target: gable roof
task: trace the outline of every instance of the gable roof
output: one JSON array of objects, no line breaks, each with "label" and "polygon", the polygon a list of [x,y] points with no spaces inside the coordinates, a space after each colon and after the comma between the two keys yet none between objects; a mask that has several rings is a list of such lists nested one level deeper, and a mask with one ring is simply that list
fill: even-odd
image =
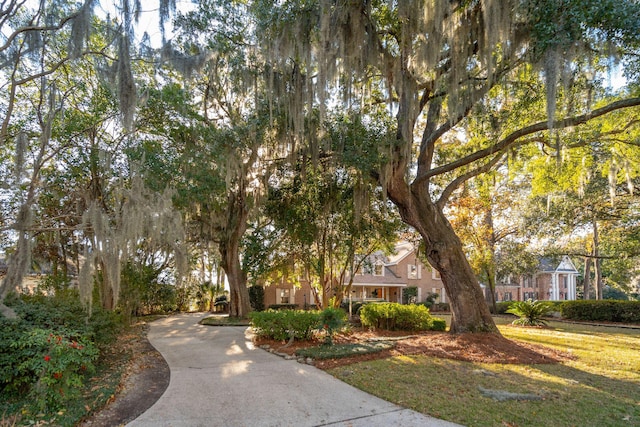
[{"label": "gable roof", "polygon": [[[353,285],[365,285],[396,286],[407,286],[406,280],[398,276],[389,268],[386,265],[384,268],[384,276],[377,276],[373,274],[369,273],[365,274],[356,274],[353,278]],[[344,280],[348,283],[348,278]]]},{"label": "gable roof", "polygon": [[395,265],[397,264],[412,253],[415,252],[415,249],[411,243],[406,241],[402,241],[397,244],[395,248],[396,253],[388,256],[388,265]]},{"label": "gable roof", "polygon": [[559,259],[554,257],[541,257],[539,261],[539,272],[557,272],[578,273],[577,269],[571,260],[566,254]]}]

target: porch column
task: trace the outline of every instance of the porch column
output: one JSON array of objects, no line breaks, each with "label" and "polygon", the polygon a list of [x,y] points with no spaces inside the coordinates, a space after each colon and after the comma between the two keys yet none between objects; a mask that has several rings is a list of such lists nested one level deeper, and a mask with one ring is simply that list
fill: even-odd
[{"label": "porch column", "polygon": [[558,273],[554,272],[551,277],[551,294],[549,297],[550,300],[557,300],[559,299],[558,280]]}]

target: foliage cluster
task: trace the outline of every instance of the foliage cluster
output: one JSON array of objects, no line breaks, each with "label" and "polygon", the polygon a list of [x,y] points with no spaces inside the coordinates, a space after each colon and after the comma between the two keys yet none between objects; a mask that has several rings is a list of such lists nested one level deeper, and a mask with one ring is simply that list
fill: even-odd
[{"label": "foliage cluster", "polygon": [[76,292],[72,291],[61,291],[55,296],[34,295],[13,298],[10,303],[19,315],[18,319],[0,318],[0,395],[4,401],[11,402],[27,396],[31,406],[22,409],[22,414],[55,413],[77,398],[88,374],[92,373],[101,348],[114,340],[121,326],[120,318],[112,312],[105,312],[98,309],[90,316],[83,310]]},{"label": "foliage cluster", "polygon": [[271,310],[295,310],[299,308],[297,304],[293,303],[284,303],[280,304],[273,304],[269,306],[270,311]]},{"label": "foliage cluster", "polygon": [[403,303],[405,304],[418,302],[417,300],[418,292],[418,288],[415,286],[411,286],[402,289],[402,293]]},{"label": "foliage cluster", "polygon": [[404,305],[396,303],[378,303],[365,305],[360,311],[360,315],[363,326],[381,329],[392,330],[405,330],[409,331],[430,330],[444,331],[446,328],[446,323],[444,320],[432,317],[427,307],[423,305]]},{"label": "foliage cluster", "polygon": [[569,301],[563,302],[560,306],[561,313],[563,318],[574,320],[622,322],[627,323],[640,323],[640,301],[601,300],[580,300],[576,301]]},{"label": "foliage cluster", "polygon": [[499,315],[503,314],[507,314],[507,310],[509,310],[513,302],[514,301],[504,301],[502,302],[497,302],[496,305],[496,310],[494,314],[498,314]]},{"label": "foliage cluster", "polygon": [[343,328],[347,319],[346,313],[342,309],[338,308],[329,307],[324,309],[321,313],[320,318],[321,325],[326,334],[325,337],[325,344],[329,345],[333,345],[333,334]]},{"label": "foliage cluster", "polygon": [[256,311],[262,311],[265,309],[264,304],[264,286],[254,285],[249,288],[249,295],[251,308]]},{"label": "foliage cluster", "polygon": [[[351,303],[351,310],[352,314],[358,314],[362,307],[367,304],[367,302],[361,301],[356,301]],[[344,311],[348,313],[349,311],[349,301],[344,299],[340,306]]]},{"label": "foliage cluster", "polygon": [[136,266],[131,263],[127,263],[121,273],[121,289],[120,305],[125,313],[132,316],[140,316],[154,314],[166,314],[177,310],[177,292],[175,286],[163,282],[158,279],[158,274],[152,266]]},{"label": "foliage cluster", "polygon": [[513,314],[520,317],[512,322],[514,323],[512,324],[524,326],[538,326],[547,325],[543,317],[547,315],[552,311],[553,307],[546,301],[532,300],[531,299],[524,301],[513,301],[506,313]]},{"label": "foliage cluster", "polygon": [[320,325],[321,313],[317,311],[291,310],[269,310],[259,312],[251,312],[249,316],[253,327],[257,335],[261,337],[279,340],[286,340],[292,338],[303,340],[308,340],[312,338],[314,331],[318,329]]}]

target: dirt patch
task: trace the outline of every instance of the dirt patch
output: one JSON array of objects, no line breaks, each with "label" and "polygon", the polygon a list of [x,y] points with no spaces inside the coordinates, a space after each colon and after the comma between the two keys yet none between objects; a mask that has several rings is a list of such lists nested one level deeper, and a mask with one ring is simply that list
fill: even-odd
[{"label": "dirt patch", "polygon": [[[498,335],[477,333],[469,334],[453,334],[442,332],[423,332],[409,335],[407,332],[355,330],[349,335],[339,335],[333,340],[337,343],[354,343],[388,338],[394,340],[396,344],[394,348],[376,353],[347,357],[338,359],[318,360],[313,364],[322,370],[364,361],[404,355],[422,355],[464,361],[483,363],[524,364],[550,364],[557,363],[573,358],[569,354],[543,346],[516,342]],[[321,345],[321,340],[307,341],[295,341],[289,345],[285,342],[262,339],[256,339],[256,345],[268,345],[279,353],[294,354],[299,349]]]},{"label": "dirt patch", "polygon": [[132,341],[131,351],[134,356],[125,368],[125,374],[116,394],[112,397],[105,407],[93,414],[78,425],[82,427],[97,426],[118,426],[123,425],[135,419],[153,405],[160,397],[169,385],[170,371],[166,361],[149,342],[146,337],[147,326],[138,339]]}]

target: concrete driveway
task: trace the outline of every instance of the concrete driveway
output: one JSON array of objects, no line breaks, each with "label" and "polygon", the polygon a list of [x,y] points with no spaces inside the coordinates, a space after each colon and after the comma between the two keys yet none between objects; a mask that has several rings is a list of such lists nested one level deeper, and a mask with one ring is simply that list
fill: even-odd
[{"label": "concrete driveway", "polygon": [[156,321],[151,324],[148,336],[150,342],[165,358],[171,370],[170,384],[164,394],[150,409],[128,424],[129,427],[184,426],[404,426],[452,426],[456,425],[403,408],[370,395],[340,381],[319,369],[274,355],[252,345],[247,327],[212,327],[197,324],[206,314],[181,314]]}]

